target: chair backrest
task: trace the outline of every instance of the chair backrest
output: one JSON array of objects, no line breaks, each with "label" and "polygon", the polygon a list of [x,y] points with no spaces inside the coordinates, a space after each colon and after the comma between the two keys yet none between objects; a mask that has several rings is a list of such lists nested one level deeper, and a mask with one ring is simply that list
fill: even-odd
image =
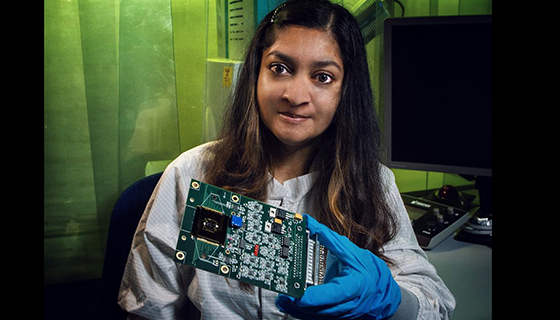
[{"label": "chair backrest", "polygon": [[120,196],[116,202],[112,212],[108,233],[107,244],[102,275],[100,298],[100,307],[105,319],[126,319],[126,313],[117,304],[117,296],[135,231],[151,195],[163,172],[160,172],[143,178],[129,186]]}]

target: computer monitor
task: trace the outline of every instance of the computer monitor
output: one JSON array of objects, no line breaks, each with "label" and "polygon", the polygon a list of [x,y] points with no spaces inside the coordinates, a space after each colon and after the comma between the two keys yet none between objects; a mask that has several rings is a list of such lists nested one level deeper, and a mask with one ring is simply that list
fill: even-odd
[{"label": "computer monitor", "polygon": [[[484,16],[459,16],[394,18],[386,19],[384,27],[384,121],[383,125],[387,152],[387,166],[394,168],[453,173],[472,176],[479,192],[480,209],[462,227],[461,231],[454,238],[458,240],[488,245],[492,243],[492,15]],[[466,195],[451,199],[438,194],[448,185],[436,192],[431,193],[424,198],[448,205],[458,203],[468,210],[471,205],[464,201]]]},{"label": "computer monitor", "polygon": [[384,31],[384,132],[387,154],[387,165],[392,168],[430,171],[488,177],[492,177],[492,15],[480,16],[454,16],[391,18],[385,20]]}]

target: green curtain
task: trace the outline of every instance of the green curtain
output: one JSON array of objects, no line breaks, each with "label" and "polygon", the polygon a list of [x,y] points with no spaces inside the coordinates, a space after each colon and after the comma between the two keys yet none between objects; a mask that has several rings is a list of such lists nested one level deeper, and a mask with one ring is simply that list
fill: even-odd
[{"label": "green curtain", "polygon": [[147,162],[171,160],[180,153],[173,41],[171,0],[89,0],[71,1],[47,0],[44,5],[44,283],[49,284],[96,278],[101,275],[108,225],[112,208],[120,193],[133,182],[145,176]]}]

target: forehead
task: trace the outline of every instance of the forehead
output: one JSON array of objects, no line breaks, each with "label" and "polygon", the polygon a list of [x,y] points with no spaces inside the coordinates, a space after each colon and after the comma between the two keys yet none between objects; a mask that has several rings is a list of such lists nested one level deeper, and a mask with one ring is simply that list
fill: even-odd
[{"label": "forehead", "polygon": [[269,52],[281,52],[287,54],[296,59],[303,61],[311,61],[332,60],[342,65],[342,59],[340,55],[340,50],[337,41],[329,32],[318,29],[314,29],[298,26],[288,26],[276,31],[275,40],[270,47],[266,48],[263,54],[265,58]]}]

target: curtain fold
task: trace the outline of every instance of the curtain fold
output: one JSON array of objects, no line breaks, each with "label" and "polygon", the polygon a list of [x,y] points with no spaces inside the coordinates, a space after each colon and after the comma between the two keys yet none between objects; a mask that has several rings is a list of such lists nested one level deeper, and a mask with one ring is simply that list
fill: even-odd
[{"label": "curtain fold", "polygon": [[170,0],[91,0],[69,1],[49,0],[44,3],[44,283],[48,284],[98,278],[101,274],[109,220],[113,206],[119,195],[131,184],[144,176],[148,162],[173,159],[180,153],[176,95],[172,21]]}]

